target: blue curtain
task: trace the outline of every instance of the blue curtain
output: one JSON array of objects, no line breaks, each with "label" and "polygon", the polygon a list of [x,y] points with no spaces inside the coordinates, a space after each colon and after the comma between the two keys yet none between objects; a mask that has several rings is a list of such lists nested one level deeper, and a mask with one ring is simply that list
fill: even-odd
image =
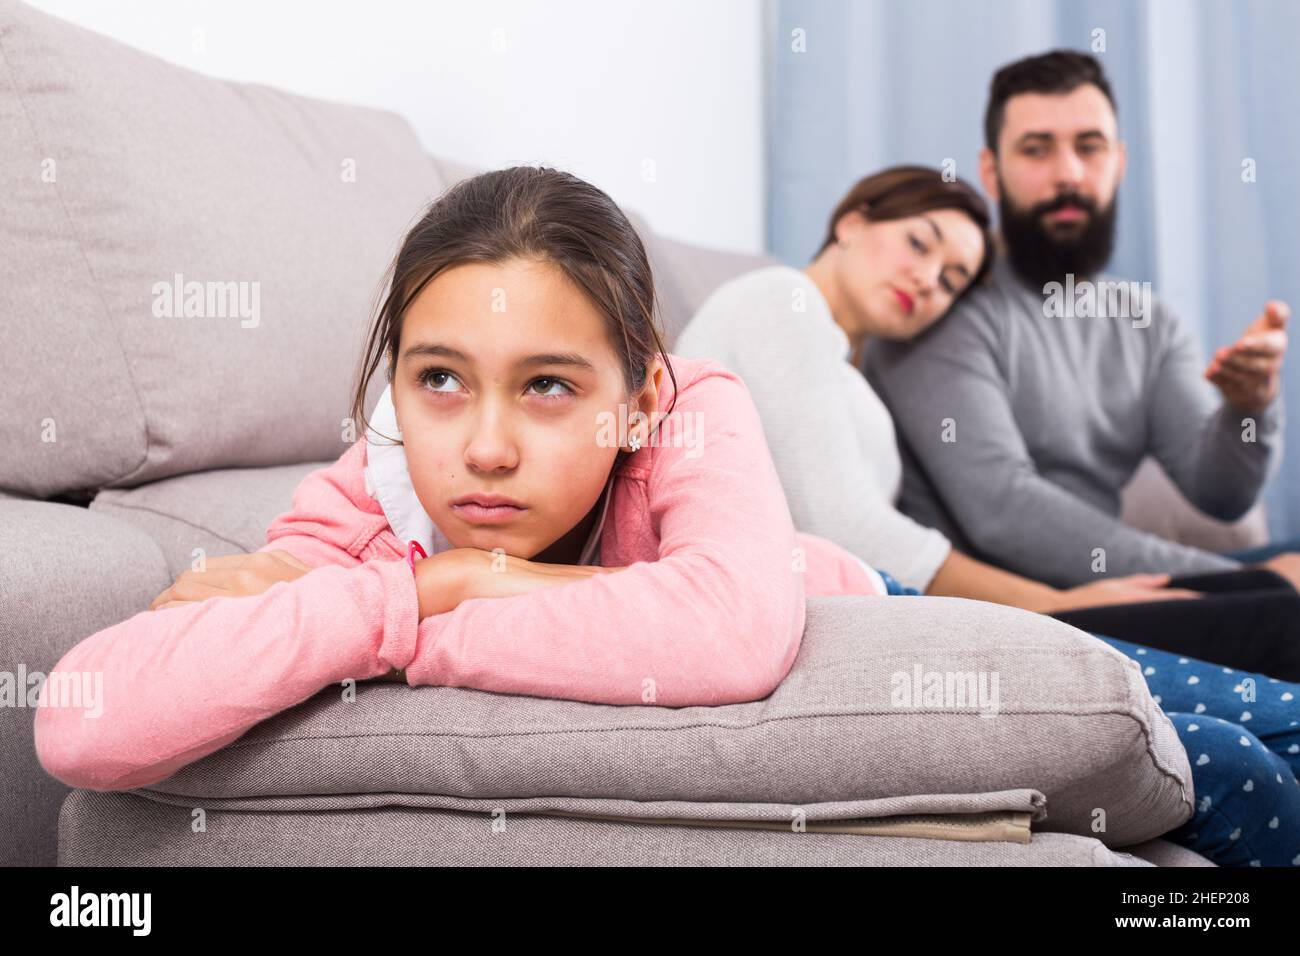
[{"label": "blue curtain", "polygon": [[1265,493],[1273,538],[1300,536],[1300,325],[1300,4],[1292,0],[1038,0],[776,0],[771,9],[768,113],[768,244],[774,255],[790,265],[805,266],[825,234],[828,215],[844,192],[862,175],[896,163],[915,162],[938,167],[951,159],[958,175],[978,187],[977,165],[987,87],[996,67],[1020,57],[1062,46],[1092,52],[1102,61],[1117,99],[1120,132],[1128,147],[1128,168],[1119,195],[1119,237],[1111,270],[1126,278],[1144,280],[1198,332],[1205,352],[1234,340],[1270,297],[1287,300],[1295,313],[1283,385],[1289,414],[1282,468]]}]

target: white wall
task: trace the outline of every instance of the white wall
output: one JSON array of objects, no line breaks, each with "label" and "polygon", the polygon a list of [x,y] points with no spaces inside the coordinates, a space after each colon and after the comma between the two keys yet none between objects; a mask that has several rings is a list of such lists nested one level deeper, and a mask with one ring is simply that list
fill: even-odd
[{"label": "white wall", "polygon": [[407,116],[429,151],[480,167],[541,162],[571,171],[603,188],[618,202],[643,214],[657,232],[710,246],[760,252],[764,222],[763,0],[492,0],[271,2],[258,0],[29,0],[34,6],[211,76],[264,83],[309,95],[388,108]]}]

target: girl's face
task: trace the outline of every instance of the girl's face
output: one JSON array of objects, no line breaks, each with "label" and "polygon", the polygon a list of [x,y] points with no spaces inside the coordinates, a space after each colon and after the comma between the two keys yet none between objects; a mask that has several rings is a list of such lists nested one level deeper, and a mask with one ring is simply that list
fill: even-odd
[{"label": "girl's face", "polygon": [[[596,518],[595,508],[620,447],[599,440],[603,412],[625,422],[638,409],[649,415],[657,406],[657,387],[663,363],[653,359],[645,387],[634,400],[627,393],[620,360],[610,343],[605,319],[583,292],[555,264],[517,258],[501,264],[465,263],[442,272],[424,288],[406,311],[393,381],[393,399],[414,489],[426,512],[454,547],[501,548],[509,555],[530,559],[549,549],[543,560],[574,564]],[[519,507],[487,509],[457,503],[468,495],[503,496]],[[646,443],[648,422],[634,430]]]},{"label": "girl's face", "polygon": [[910,339],[939,320],[977,272],[984,250],[982,232],[964,212],[943,208],[903,219],[872,222],[856,211],[841,218],[836,235],[843,244],[836,259],[837,283],[859,334],[890,339]]}]

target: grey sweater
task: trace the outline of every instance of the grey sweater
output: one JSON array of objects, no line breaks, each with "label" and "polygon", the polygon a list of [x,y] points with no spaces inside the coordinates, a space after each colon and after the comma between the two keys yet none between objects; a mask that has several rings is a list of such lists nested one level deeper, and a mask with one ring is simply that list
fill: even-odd
[{"label": "grey sweater", "polygon": [[873,567],[889,572],[905,585],[924,591],[951,549],[946,538],[899,513],[893,503],[901,482],[901,468],[890,414],[860,372],[849,363],[850,343],[814,282],[802,271],[782,265],[755,270],[723,284],[705,301],[670,349],[685,358],[714,358],[743,378],[760,415],[766,438],[797,529],[833,540]]},{"label": "grey sweater", "polygon": [[1146,572],[1191,573],[1230,569],[1238,562],[1135,529],[1119,520],[1120,492],[1147,453],[1155,457],[1192,504],[1213,517],[1232,521],[1249,509],[1280,458],[1282,406],[1279,399],[1254,418],[1254,442],[1245,440],[1244,415],[1231,410],[1203,376],[1204,362],[1190,331],[1156,299],[1144,317],[1047,317],[1044,292],[1025,286],[1001,258],[985,287],[971,293],[934,327],[909,343],[869,342],[865,351],[865,370],[893,412],[904,452],[905,474],[901,508],[921,521],[944,530],[957,546],[1005,568],[1064,587],[1084,583],[1099,576]]}]

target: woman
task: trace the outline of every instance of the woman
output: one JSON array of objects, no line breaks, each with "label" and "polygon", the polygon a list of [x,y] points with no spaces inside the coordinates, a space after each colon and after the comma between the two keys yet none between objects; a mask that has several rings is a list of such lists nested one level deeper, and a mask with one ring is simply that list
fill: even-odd
[{"label": "woman", "polygon": [[928,594],[974,598],[1045,612],[1089,606],[1192,596],[1164,588],[1168,575],[1133,575],[1062,590],[998,569],[954,550],[939,532],[920,526],[894,508],[902,471],[890,413],[855,366],[853,354],[869,336],[912,337],[939,320],[955,300],[987,273],[994,255],[984,201],[961,180],[945,181],[937,171],[909,166],[890,169],[861,180],[836,208],[828,235],[813,262],[803,271],[778,265],[744,275],[715,290],[674,343],[674,354],[716,359],[744,379],[756,404],[798,529],[832,539],[874,567],[890,571],[903,585]]}]

